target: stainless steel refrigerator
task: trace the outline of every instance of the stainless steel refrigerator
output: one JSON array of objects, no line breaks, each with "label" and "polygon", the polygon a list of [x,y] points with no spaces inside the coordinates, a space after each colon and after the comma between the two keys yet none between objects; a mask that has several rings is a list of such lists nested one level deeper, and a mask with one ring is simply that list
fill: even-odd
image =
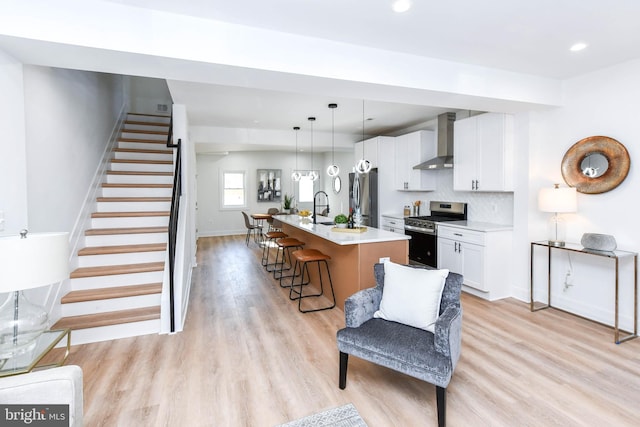
[{"label": "stainless steel refrigerator", "polygon": [[[362,225],[378,228],[378,170],[375,168],[366,174],[359,174],[359,190],[361,203],[360,204],[360,212],[362,216]],[[349,173],[349,208],[355,210],[356,204],[354,198],[354,185],[355,173]]]}]

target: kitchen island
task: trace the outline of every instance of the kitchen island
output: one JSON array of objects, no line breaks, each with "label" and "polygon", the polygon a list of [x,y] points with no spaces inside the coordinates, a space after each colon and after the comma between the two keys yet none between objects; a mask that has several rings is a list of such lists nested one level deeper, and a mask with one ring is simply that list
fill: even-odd
[{"label": "kitchen island", "polygon": [[[373,265],[385,257],[389,257],[391,261],[401,264],[408,264],[408,244],[409,236],[369,227],[362,233],[338,231],[333,230],[334,225],[314,224],[310,218],[302,218],[297,215],[278,215],[277,220],[283,223],[283,231],[288,235],[305,242],[305,249],[316,249],[330,256],[329,266],[336,297],[336,303],[340,308],[344,309],[344,300],[358,290],[374,286],[375,282],[373,271]],[[317,283],[317,272],[312,270],[312,282]],[[330,221],[329,217],[319,217],[319,222]]]}]

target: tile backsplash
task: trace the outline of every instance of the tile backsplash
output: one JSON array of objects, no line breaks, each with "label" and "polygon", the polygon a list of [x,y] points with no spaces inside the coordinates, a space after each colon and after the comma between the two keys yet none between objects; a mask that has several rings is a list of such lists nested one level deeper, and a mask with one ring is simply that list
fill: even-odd
[{"label": "tile backsplash", "polygon": [[409,193],[406,203],[410,204],[415,200],[421,200],[423,204],[420,214],[425,215],[429,214],[428,209],[430,200],[431,201],[464,202],[468,204],[468,220],[472,221],[487,222],[501,224],[513,224],[513,193],[489,192],[453,191],[453,169],[431,171],[438,174],[438,178],[437,190],[432,192]]}]

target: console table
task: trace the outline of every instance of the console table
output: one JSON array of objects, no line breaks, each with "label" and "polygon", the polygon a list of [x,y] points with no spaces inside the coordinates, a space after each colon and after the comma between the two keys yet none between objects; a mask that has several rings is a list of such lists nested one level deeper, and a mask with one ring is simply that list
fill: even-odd
[{"label": "console table", "polygon": [[[531,242],[530,284],[530,308],[532,312],[548,308],[554,308],[561,311],[566,311],[553,306],[551,299],[551,258],[552,250],[569,251],[595,256],[608,258],[614,260],[615,274],[615,281],[614,285],[615,301],[614,342],[617,344],[637,337],[638,315],[638,269],[637,262],[638,254],[635,252],[622,251],[618,250],[612,251],[599,251],[586,249],[580,245],[571,243],[567,243],[563,246],[550,245],[547,241]],[[619,260],[633,257],[634,269],[633,301],[634,307],[633,328],[633,332],[621,338],[619,327]],[[536,307],[534,304],[534,247],[542,247],[547,248],[548,261],[547,266],[547,275],[548,297],[546,305]]]},{"label": "console table", "polygon": [[[71,329],[62,329],[60,330],[52,330],[46,331],[36,339],[36,343],[33,349],[8,359],[4,359],[0,360],[0,377],[8,376],[26,373],[36,369],[40,369],[44,368],[62,366],[69,355],[71,343]],[[40,361],[66,336],[66,346],[65,353],[61,359],[51,364],[45,365],[39,365]]]}]

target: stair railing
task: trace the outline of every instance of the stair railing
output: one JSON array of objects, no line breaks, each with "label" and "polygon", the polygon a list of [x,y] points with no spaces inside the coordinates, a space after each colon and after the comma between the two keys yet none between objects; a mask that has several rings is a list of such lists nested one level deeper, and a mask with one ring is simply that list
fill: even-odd
[{"label": "stair railing", "polygon": [[169,293],[170,315],[170,333],[175,332],[175,306],[174,285],[176,245],[177,235],[178,221],[180,198],[182,193],[181,184],[181,138],[175,145],[173,142],[173,127],[172,129],[173,120],[171,116],[166,147],[177,148],[174,175],[172,198],[171,203],[168,236],[168,246],[169,250],[168,254],[169,260]]}]

